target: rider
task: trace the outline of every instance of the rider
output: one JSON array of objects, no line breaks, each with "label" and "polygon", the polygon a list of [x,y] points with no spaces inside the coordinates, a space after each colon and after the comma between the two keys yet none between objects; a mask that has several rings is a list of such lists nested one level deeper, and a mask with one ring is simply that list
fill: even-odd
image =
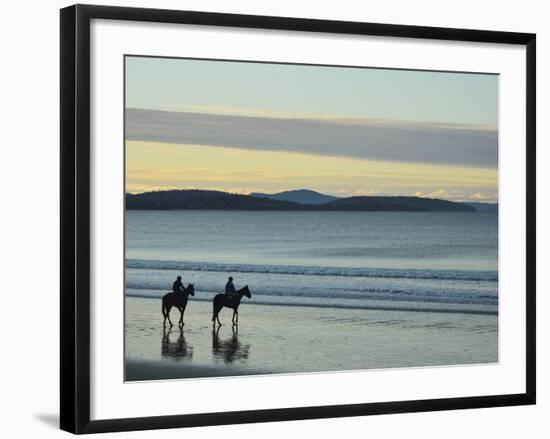
[{"label": "rider", "polygon": [[235,289],[235,287],[233,283],[233,277],[229,277],[227,282],[225,286],[225,293],[228,298],[232,298],[237,296],[238,294]]},{"label": "rider", "polygon": [[182,277],[180,276],[178,276],[176,280],[173,284],[172,289],[174,293],[181,293],[185,292],[185,288],[182,282]]}]

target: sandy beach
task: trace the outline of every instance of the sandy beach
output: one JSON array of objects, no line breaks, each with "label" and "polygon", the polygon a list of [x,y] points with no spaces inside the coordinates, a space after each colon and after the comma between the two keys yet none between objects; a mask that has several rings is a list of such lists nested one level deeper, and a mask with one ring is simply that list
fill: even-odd
[{"label": "sandy beach", "polygon": [[[232,310],[224,309],[220,315],[223,326],[214,330],[211,323],[211,302],[190,299],[184,318],[185,325],[182,331],[176,326],[169,330],[163,330],[159,299],[126,297],[125,370],[126,381],[227,376],[254,374],[285,373],[432,366],[489,363],[498,362],[498,316],[451,313],[319,308],[302,306],[257,305],[244,299],[240,309],[239,328],[231,326]],[[172,310],[172,319],[176,323],[180,312]]]}]

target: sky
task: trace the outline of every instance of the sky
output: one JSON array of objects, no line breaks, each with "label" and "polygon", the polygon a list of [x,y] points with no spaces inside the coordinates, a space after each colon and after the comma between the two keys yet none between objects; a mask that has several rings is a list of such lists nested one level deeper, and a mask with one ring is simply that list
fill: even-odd
[{"label": "sky", "polygon": [[457,200],[498,201],[498,76],[494,75],[339,67],[139,57],[126,57],[126,191],[134,193],[152,190],[196,188],[221,190],[238,193],[269,192],[305,188],[340,196],[365,195],[412,195]]}]

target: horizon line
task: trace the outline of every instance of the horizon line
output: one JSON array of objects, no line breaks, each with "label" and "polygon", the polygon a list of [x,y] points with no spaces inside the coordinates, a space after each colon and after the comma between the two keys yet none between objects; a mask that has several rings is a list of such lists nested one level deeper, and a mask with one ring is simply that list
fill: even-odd
[{"label": "horizon line", "polygon": [[322,195],[329,196],[341,199],[361,197],[362,198],[396,197],[418,198],[423,199],[438,200],[442,200],[459,203],[477,203],[495,205],[500,203],[498,201],[494,202],[494,201],[475,199],[453,200],[445,198],[441,198],[425,196],[396,194],[391,195],[385,194],[368,194],[364,195],[358,194],[354,195],[342,196],[328,194],[311,189],[290,189],[272,193],[266,192],[251,191],[247,193],[231,192],[231,191],[216,189],[192,188],[165,188],[163,189],[153,189],[140,192],[135,192],[125,191],[125,195],[141,195],[149,193],[167,192],[186,191],[192,191],[215,192],[230,194],[232,195],[255,196],[251,194],[274,195],[278,195],[282,193],[302,191],[307,191],[316,193]]}]

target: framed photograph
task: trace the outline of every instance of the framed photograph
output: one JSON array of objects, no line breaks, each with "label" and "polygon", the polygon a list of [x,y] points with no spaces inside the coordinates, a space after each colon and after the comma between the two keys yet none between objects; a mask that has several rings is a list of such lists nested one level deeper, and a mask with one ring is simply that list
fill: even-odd
[{"label": "framed photograph", "polygon": [[61,428],[74,433],[86,433],[535,404],[535,38],[534,34],[196,12],[77,5],[61,9]]}]

